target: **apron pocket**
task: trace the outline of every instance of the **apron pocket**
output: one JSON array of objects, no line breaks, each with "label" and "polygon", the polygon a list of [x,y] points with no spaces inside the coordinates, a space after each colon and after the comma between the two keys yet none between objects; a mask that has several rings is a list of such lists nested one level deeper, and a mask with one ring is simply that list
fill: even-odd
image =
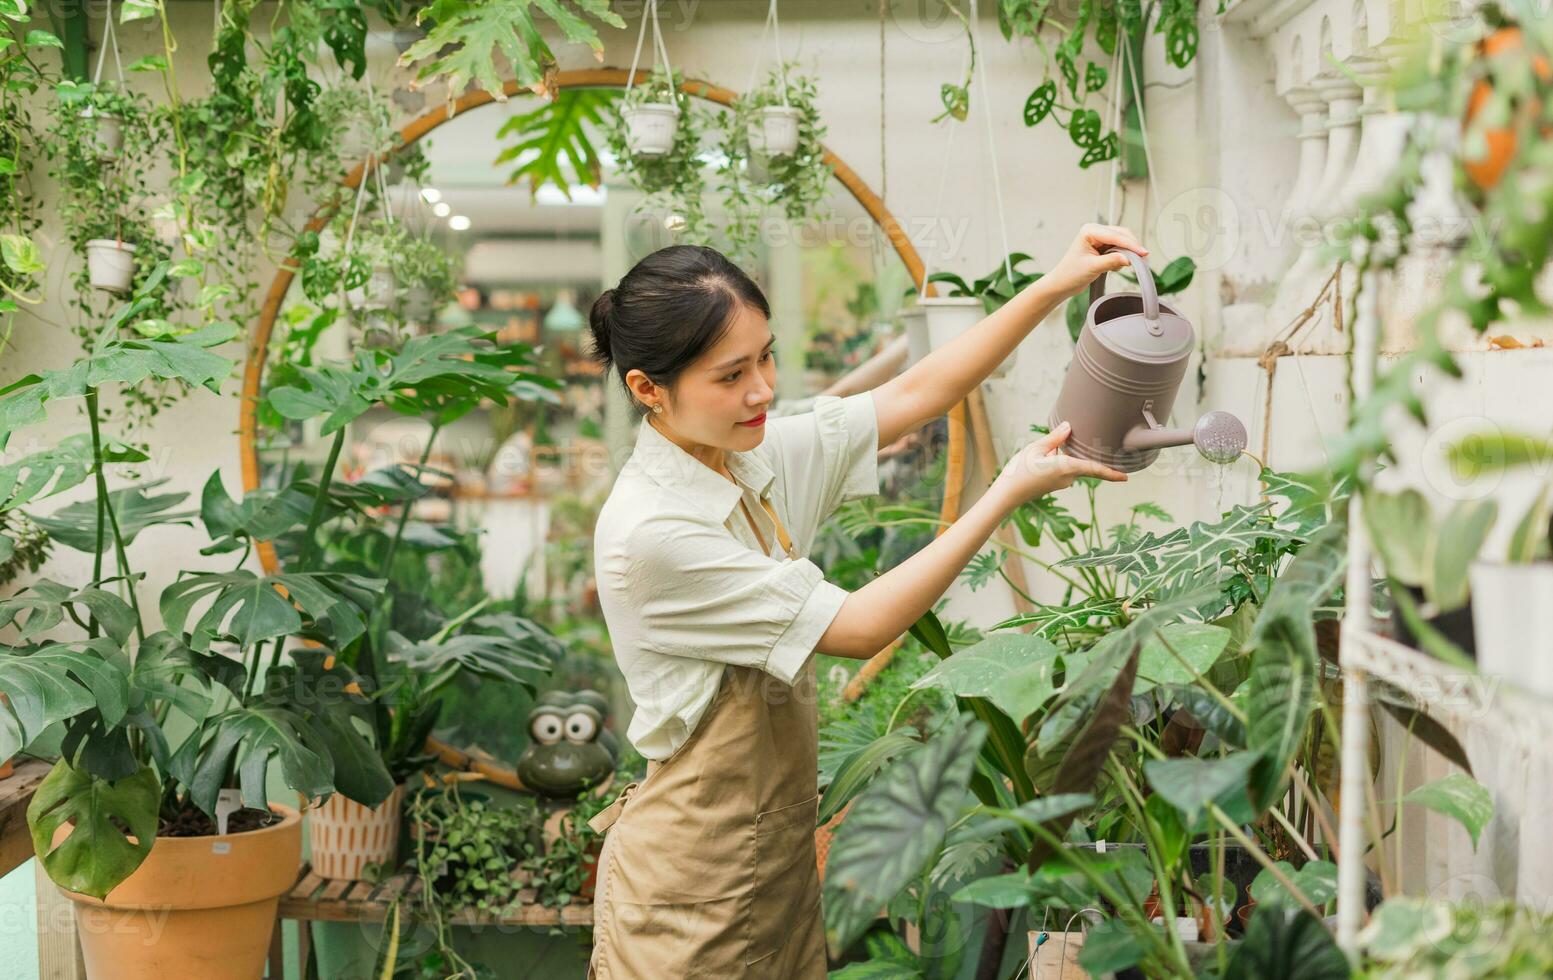
[{"label": "apron pocket", "polygon": [[747,963],[753,963],[778,951],[788,939],[802,931],[802,916],[814,911],[819,901],[819,887],[814,846],[814,833],[817,817],[818,795],[802,802],[757,814],[755,818],[755,865],[752,885]]}]

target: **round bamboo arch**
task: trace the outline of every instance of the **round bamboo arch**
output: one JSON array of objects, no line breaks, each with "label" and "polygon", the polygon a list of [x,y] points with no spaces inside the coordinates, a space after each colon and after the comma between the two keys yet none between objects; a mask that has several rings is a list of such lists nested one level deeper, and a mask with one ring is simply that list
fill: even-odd
[{"label": "round bamboo arch", "polygon": [[[250,336],[241,389],[239,441],[242,486],[245,493],[258,489],[260,481],[257,412],[262,376],[275,321],[298,268],[289,256],[277,270]],[[905,265],[914,282],[922,279],[924,263],[900,225],[865,181],[835,153],[825,147],[823,159],[836,178],[878,224]],[[974,399],[980,409],[979,391],[950,409],[944,492],[938,534],[959,516],[966,471],[967,419]],[[343,186],[354,191],[369,174],[397,150],[415,143],[451,118],[497,99],[483,88],[459,96],[450,112],[446,103],[421,115],[400,128],[400,145],[381,158],[371,157],[356,165],[342,180]],[[551,83],[555,90],[582,88],[625,88],[630,72],[624,69],[599,68],[559,71]],[[685,93],[726,107],[732,104],[738,93],[702,80],[686,79],[680,89]],[[481,771],[492,782],[522,790],[522,784],[510,769],[482,764]],[[259,542],[256,549],[263,569],[271,575],[279,571],[279,561],[271,542]],[[333,215],[334,207],[319,207],[304,229],[320,232]],[[450,764],[458,758],[458,750],[434,741],[427,745]],[[898,645],[893,643],[865,666],[877,673]],[[511,79],[502,88],[507,97],[530,93],[530,88]],[[650,72],[638,69],[635,82],[646,82]],[[934,295],[934,285],[926,283],[925,294]]]}]

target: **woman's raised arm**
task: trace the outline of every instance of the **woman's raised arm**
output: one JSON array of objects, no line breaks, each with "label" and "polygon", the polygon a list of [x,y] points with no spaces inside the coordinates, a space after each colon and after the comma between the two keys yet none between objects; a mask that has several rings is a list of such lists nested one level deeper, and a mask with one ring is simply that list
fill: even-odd
[{"label": "woman's raised arm", "polygon": [[1059,263],[1004,305],[958,337],[928,355],[901,374],[873,390],[881,448],[949,410],[979,384],[1013,351],[1029,332],[1063,302],[1087,288],[1098,275],[1129,266],[1129,260],[1119,252],[1103,253],[1100,249],[1114,245],[1146,256],[1147,252],[1132,233],[1121,226],[1085,224]]}]

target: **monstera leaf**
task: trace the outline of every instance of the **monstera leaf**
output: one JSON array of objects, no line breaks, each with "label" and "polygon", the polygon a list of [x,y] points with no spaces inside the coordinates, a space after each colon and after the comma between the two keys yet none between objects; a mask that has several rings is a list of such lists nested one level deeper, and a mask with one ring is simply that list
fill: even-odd
[{"label": "monstera leaf", "polygon": [[[154,845],[162,786],[154,771],[149,766],[124,779],[106,781],[73,767],[61,758],[42,781],[26,811],[34,849],[51,879],[60,887],[102,899],[140,865]],[[52,844],[55,832],[67,823],[73,823],[72,832],[56,847]]]},{"label": "monstera leaf", "polygon": [[[53,447],[30,455],[0,468],[0,513],[67,490],[82,483],[95,472],[92,441],[88,433],[80,433],[65,438]],[[143,462],[148,458],[143,452],[120,443],[110,442],[103,446],[104,460],[110,462]]]},{"label": "monstera leaf", "polygon": [[824,905],[827,939],[833,955],[840,955],[862,934],[885,903],[920,873],[939,851],[949,826],[964,804],[967,788],[986,730],[980,724],[961,715],[931,741],[900,758],[881,774],[856,800],[837,833],[826,866]]},{"label": "monstera leaf", "polygon": [[180,336],[154,340],[121,336],[97,346],[92,352],[63,369],[28,375],[0,390],[0,448],[4,448],[10,434],[20,427],[43,421],[47,416],[45,404],[62,399],[82,397],[108,383],[133,385],[149,379],[180,382],[191,387],[200,386],[219,392],[219,383],[229,375],[235,362],[208,349],[232,340],[240,333],[234,324],[216,323]]},{"label": "monstera leaf", "polygon": [[40,579],[17,595],[0,601],[0,627],[17,624],[18,638],[24,643],[59,626],[67,613],[78,623],[83,612],[96,620],[104,633],[119,644],[127,641],[135,626],[135,613],[124,601],[112,593],[93,587],[75,589],[48,579]]},{"label": "monstera leaf", "polygon": [[[109,492],[108,496],[122,541],[126,547],[147,527],[165,524],[189,524],[194,512],[173,510],[189,496],[182,492],[152,494],[147,492],[167,482],[165,478]],[[33,521],[59,543],[88,554],[96,552],[98,539],[98,512],[96,499],[89,499],[68,505],[49,517],[32,517]],[[106,526],[103,531],[104,541],[109,539],[112,531]]]},{"label": "monstera leaf", "polygon": [[[520,85],[537,89],[545,84],[546,73],[554,68],[555,60],[534,19],[535,6],[557,25],[568,43],[587,44],[601,60],[603,46],[589,17],[615,28],[625,28],[625,22],[611,10],[609,0],[432,0],[418,12],[415,23],[433,22],[428,34],[400,55],[400,67],[422,62],[415,76],[418,84],[445,79],[452,100],[473,81],[499,101],[505,101],[504,81],[512,75]],[[498,67],[498,54],[507,67]]]},{"label": "monstera leaf", "polygon": [[1251,651],[1251,671],[1247,681],[1248,743],[1261,757],[1252,779],[1252,796],[1259,813],[1282,796],[1288,766],[1303,742],[1318,680],[1318,657],[1313,612],[1339,588],[1346,568],[1347,517],[1340,515],[1313,537],[1279,576],[1256,621],[1246,647]]},{"label": "monstera leaf", "polygon": [[517,141],[505,147],[495,160],[495,164],[518,163],[506,178],[508,186],[528,181],[532,197],[547,183],[553,185],[570,201],[570,183],[575,180],[595,189],[601,180],[601,162],[589,136],[588,126],[602,132],[607,125],[605,113],[620,96],[617,91],[606,89],[567,89],[532,111],[510,117],[495,134],[499,140],[515,136]]},{"label": "monstera leaf", "polygon": [[129,691],[125,660],[117,643],[105,636],[92,640],[47,645],[29,653],[13,647],[0,652],[0,688],[7,696],[8,704],[0,702],[0,757],[10,758],[51,725],[95,710],[110,725],[117,724],[128,707]]},{"label": "monstera leaf", "polygon": [[[365,632],[367,618],[384,583],[380,580],[328,572],[286,573],[262,577],[244,569],[223,573],[198,573],[173,584],[163,591],[160,604],[164,621],[173,632],[190,632],[190,647],[205,652],[217,636],[231,636],[246,650],[258,643],[298,632],[303,627],[303,612],[316,624],[327,620],[337,646],[344,646]],[[192,627],[187,624],[197,606],[209,603]]]},{"label": "monstera leaf", "polygon": [[219,792],[233,773],[237,774],[243,805],[263,809],[269,804],[264,781],[270,761],[278,761],[287,786],[307,798],[321,797],[335,790],[333,756],[320,730],[297,712],[278,705],[239,705],[211,719],[178,747],[171,761],[171,774],[187,787],[190,800],[207,813],[213,813]]},{"label": "monstera leaf", "polygon": [[203,722],[217,696],[216,684],[224,687],[236,696],[241,696],[245,677],[244,666],[240,661],[220,654],[197,651],[188,646],[181,637],[166,631],[160,631],[149,636],[139,645],[129,677],[132,710],[147,710],[158,701],[176,708],[196,723]]},{"label": "monstera leaf", "polygon": [[516,684],[533,693],[538,675],[549,671],[552,662],[549,656],[521,637],[468,633],[413,644],[395,631],[388,634],[387,654],[389,660],[402,665],[424,676],[423,687],[427,693],[434,692],[462,673],[479,678]]}]

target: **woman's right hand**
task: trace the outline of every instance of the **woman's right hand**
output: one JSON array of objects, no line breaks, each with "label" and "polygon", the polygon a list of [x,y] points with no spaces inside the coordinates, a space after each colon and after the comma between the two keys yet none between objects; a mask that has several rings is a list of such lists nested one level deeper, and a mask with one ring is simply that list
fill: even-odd
[{"label": "woman's right hand", "polygon": [[1050,433],[1032,442],[1008,461],[995,479],[993,486],[1010,495],[1016,506],[1036,497],[1069,487],[1078,477],[1091,476],[1110,482],[1126,482],[1126,474],[1100,463],[1061,454],[1058,450],[1071,434],[1071,426],[1064,421]]}]

